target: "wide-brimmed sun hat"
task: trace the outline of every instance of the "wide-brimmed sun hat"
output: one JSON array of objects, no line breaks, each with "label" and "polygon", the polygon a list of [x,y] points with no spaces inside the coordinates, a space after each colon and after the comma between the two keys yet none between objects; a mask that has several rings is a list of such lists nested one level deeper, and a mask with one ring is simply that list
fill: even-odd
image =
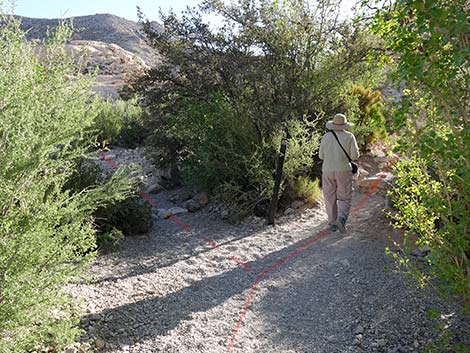
[{"label": "wide-brimmed sun hat", "polygon": [[326,128],[332,130],[343,130],[348,128],[354,125],[354,124],[347,122],[347,117],[343,114],[336,114],[333,119],[333,120],[327,122],[326,124]]}]

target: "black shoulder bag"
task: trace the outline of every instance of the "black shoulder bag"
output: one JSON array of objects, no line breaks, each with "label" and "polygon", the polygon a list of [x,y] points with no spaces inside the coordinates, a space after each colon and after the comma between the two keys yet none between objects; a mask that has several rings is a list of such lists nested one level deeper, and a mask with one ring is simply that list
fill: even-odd
[{"label": "black shoulder bag", "polygon": [[349,155],[343,147],[340,142],[336,134],[332,129],[331,131],[336,139],[341,148],[347,157],[352,167],[352,174],[356,174],[358,170],[358,165],[353,162],[352,161]]}]

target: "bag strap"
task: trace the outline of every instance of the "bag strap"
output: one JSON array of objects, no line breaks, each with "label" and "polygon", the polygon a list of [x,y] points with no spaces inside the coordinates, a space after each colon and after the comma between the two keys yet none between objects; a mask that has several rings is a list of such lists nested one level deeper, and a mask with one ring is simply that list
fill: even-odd
[{"label": "bag strap", "polygon": [[347,157],[349,162],[350,162],[351,164],[352,160],[349,155],[343,147],[340,142],[336,134],[332,129],[331,131],[336,139],[339,145]]}]

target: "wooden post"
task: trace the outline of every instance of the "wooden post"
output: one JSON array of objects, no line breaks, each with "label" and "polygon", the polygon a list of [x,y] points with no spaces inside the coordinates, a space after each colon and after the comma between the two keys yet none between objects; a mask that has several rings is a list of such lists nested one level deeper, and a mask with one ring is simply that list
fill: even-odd
[{"label": "wooden post", "polygon": [[277,209],[278,198],[280,186],[282,178],[284,162],[288,139],[288,134],[286,129],[286,135],[281,141],[280,151],[275,178],[275,182],[274,186],[272,199],[271,199],[269,211],[268,210],[267,224],[271,225],[275,225],[275,216]]}]

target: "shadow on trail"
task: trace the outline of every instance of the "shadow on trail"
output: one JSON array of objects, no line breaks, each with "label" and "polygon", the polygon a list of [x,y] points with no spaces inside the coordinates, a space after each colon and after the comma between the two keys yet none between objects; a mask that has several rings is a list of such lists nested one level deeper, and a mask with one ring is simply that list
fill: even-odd
[{"label": "shadow on trail", "polygon": [[[188,231],[182,230],[180,226],[171,223],[170,219],[158,223],[166,222],[165,232],[160,232],[158,228],[150,234],[146,236],[134,237],[130,237],[122,242],[122,250],[113,254],[107,254],[118,260],[133,264],[127,267],[125,271],[117,275],[106,276],[96,279],[93,283],[99,284],[100,283],[117,281],[154,272],[159,269],[169,267],[175,264],[214,250],[211,246],[205,243],[201,238],[206,237],[215,242],[221,247],[252,236],[258,233],[248,228],[241,228],[234,225],[224,224],[218,224],[218,226],[214,226],[210,224],[203,227],[193,228]],[[179,217],[184,221],[184,217]]]},{"label": "shadow on trail", "polygon": [[[447,314],[455,312],[456,308],[443,302],[434,292],[419,290],[412,286],[406,285],[404,276],[390,270],[394,268],[393,260],[384,251],[385,243],[376,239],[360,237],[361,234],[353,234],[318,252],[313,248],[300,255],[296,262],[264,284],[270,288],[260,301],[253,306],[256,317],[262,322],[264,331],[272,345],[282,352],[284,347],[289,351],[315,353],[382,352],[400,352],[408,351],[417,344],[424,350],[423,340],[436,339],[439,333],[434,327],[438,324],[452,324],[429,318],[427,311],[434,308],[438,308]],[[466,334],[461,328],[459,331],[462,337],[469,337],[470,329],[467,324]],[[358,342],[353,343],[358,333],[363,337]],[[308,251],[316,252],[310,257]],[[459,327],[459,323],[453,323],[454,327]]]},{"label": "shadow on trail", "polygon": [[[107,321],[94,321],[94,327],[95,333],[109,341],[115,341],[111,332],[120,331],[118,343],[132,345],[140,342],[154,339],[159,336],[165,335],[171,330],[175,328],[183,321],[191,319],[191,314],[198,312],[205,312],[223,303],[227,300],[251,288],[257,275],[302,245],[318,233],[318,228],[307,233],[305,239],[255,261],[247,263],[253,270],[252,274],[239,266],[215,276],[205,278],[175,292],[162,297],[153,297],[106,310],[100,313],[100,317],[107,317]],[[247,295],[243,295],[234,308],[234,312],[225,315],[233,319],[232,323],[225,323],[227,327],[225,344],[228,342]],[[336,235],[331,236],[333,240],[329,240],[330,234],[310,247],[318,245],[324,246],[335,239]],[[283,265],[276,269],[265,276],[267,278],[285,269]],[[288,261],[292,267],[297,260],[297,256]],[[86,316],[82,318],[85,322],[91,318]],[[263,286],[263,279],[257,286]]]}]

